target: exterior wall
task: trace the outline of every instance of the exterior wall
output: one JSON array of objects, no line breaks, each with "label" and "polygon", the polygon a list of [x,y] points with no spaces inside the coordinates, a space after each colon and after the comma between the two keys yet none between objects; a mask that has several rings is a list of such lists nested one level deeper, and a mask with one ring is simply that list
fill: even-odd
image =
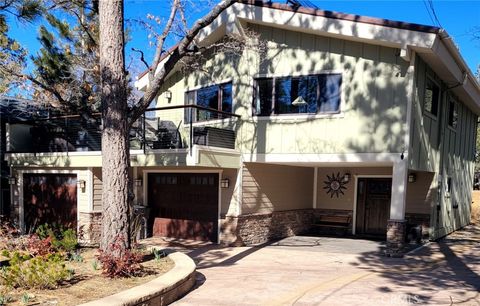
[{"label": "exterior wall", "polygon": [[[352,211],[354,206],[356,188],[355,183],[355,177],[365,175],[372,176],[377,175],[381,176],[392,175],[392,167],[348,167],[342,168],[338,167],[332,168],[324,167],[326,168],[318,168],[317,191],[317,197],[316,208],[319,209],[345,210]],[[346,173],[351,173],[351,181],[344,186],[348,189],[343,190],[344,194],[337,198],[336,196],[331,197],[324,188],[326,186],[325,181],[327,181],[327,175],[331,176],[333,174],[337,175],[338,172],[341,176]]]},{"label": "exterior wall", "polygon": [[313,194],[312,190],[313,182],[313,168],[253,163],[245,163],[243,170],[243,196],[242,215],[255,214],[269,214],[273,212],[312,208]]},{"label": "exterior wall", "polygon": [[[411,144],[409,158],[409,168],[415,170],[435,172],[431,186],[431,197],[433,202],[430,209],[432,233],[430,238],[438,238],[464,226],[469,223],[470,215],[471,191],[473,187],[474,158],[477,116],[448,90],[449,86],[442,81],[418,55],[415,66],[415,83],[412,122]],[[438,116],[433,116],[423,111],[424,91],[427,76],[435,81],[441,87],[441,97],[439,105]],[[448,125],[448,109],[449,97],[453,97],[457,101],[458,123],[455,129]],[[451,186],[452,192],[447,192],[448,178],[451,178]]]},{"label": "exterior wall", "polygon": [[[250,24],[249,27],[261,34],[262,38],[268,42],[268,50],[265,60],[260,61],[258,53],[247,48],[240,56],[232,55],[218,54],[205,61],[202,71],[193,72],[182,78],[179,72],[173,73],[164,89],[173,92],[170,102],[160,94],[156,106],[165,106],[185,103],[185,92],[203,86],[229,81],[233,82],[233,108],[235,113],[243,117],[238,121],[222,120],[223,124],[236,128],[237,138],[236,147],[243,153],[301,153],[402,152],[406,130],[407,93],[406,89],[408,81],[406,74],[408,64],[400,58],[398,49],[378,46]],[[332,115],[293,115],[265,117],[252,117],[253,79],[259,76],[274,76],[303,75],[331,71],[343,74],[341,113]],[[183,116],[183,111],[173,110],[178,113],[178,119]],[[174,119],[175,115],[168,113],[167,117]]]}]

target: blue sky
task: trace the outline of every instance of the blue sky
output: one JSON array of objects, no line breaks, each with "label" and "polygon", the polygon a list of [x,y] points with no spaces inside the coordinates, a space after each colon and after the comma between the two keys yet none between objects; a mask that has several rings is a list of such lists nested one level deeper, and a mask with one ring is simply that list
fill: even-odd
[{"label": "blue sky", "polygon": [[[480,63],[480,41],[473,41],[471,33],[477,26],[480,33],[480,1],[440,0],[432,0],[436,15],[441,26],[452,36],[459,47],[462,54],[472,71],[476,71],[477,67]],[[391,1],[337,0],[332,1],[316,0],[308,0],[321,9],[382,18],[431,25],[436,25],[437,21],[433,18],[432,13],[427,10],[428,0]],[[136,19],[145,20],[147,13],[164,18],[168,15],[168,0],[125,0],[125,18],[131,20]],[[39,47],[36,37],[38,24],[25,24],[14,22],[11,25],[11,34],[28,49],[30,53],[36,53]],[[145,52],[147,59],[152,59],[154,51],[149,45],[148,33],[141,26],[133,26],[131,35],[132,39],[127,46],[127,65],[134,55],[130,52],[131,47],[141,49]],[[196,7],[190,7],[187,13],[187,19],[192,22],[208,12],[210,0],[198,0],[191,2],[196,3]],[[277,0],[276,2],[285,3]]]}]

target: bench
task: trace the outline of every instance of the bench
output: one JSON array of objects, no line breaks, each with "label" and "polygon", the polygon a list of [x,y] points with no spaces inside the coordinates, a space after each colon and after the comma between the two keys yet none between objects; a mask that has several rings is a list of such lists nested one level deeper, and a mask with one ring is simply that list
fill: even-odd
[{"label": "bench", "polygon": [[316,228],[338,228],[345,229],[345,233],[348,228],[349,228],[351,220],[351,216],[347,215],[322,215],[318,217],[312,225]]}]

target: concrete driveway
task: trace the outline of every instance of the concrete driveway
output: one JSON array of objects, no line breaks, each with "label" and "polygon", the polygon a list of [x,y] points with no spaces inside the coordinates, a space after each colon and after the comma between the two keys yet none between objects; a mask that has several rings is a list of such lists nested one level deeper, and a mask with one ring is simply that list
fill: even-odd
[{"label": "concrete driveway", "polygon": [[365,240],[309,237],[291,237],[275,243],[254,247],[228,248],[212,245],[183,246],[183,250],[197,262],[198,268],[197,284],[195,289],[174,304],[177,305],[409,305],[413,304],[452,305],[480,305],[479,295],[480,287],[480,227],[471,227],[453,235],[439,243],[432,243],[400,259],[388,258],[381,255],[382,243]]}]

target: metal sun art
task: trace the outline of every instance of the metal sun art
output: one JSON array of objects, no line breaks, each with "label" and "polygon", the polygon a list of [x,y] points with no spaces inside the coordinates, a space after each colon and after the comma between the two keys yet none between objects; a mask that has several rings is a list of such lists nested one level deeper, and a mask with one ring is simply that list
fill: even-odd
[{"label": "metal sun art", "polygon": [[341,195],[344,195],[343,189],[344,190],[348,189],[345,186],[348,182],[345,181],[343,176],[340,176],[340,172],[339,174],[338,172],[336,176],[333,172],[331,177],[327,173],[327,180],[323,182],[325,183],[325,187],[322,188],[326,190],[328,195],[329,193],[332,199],[335,194],[337,198]]}]

